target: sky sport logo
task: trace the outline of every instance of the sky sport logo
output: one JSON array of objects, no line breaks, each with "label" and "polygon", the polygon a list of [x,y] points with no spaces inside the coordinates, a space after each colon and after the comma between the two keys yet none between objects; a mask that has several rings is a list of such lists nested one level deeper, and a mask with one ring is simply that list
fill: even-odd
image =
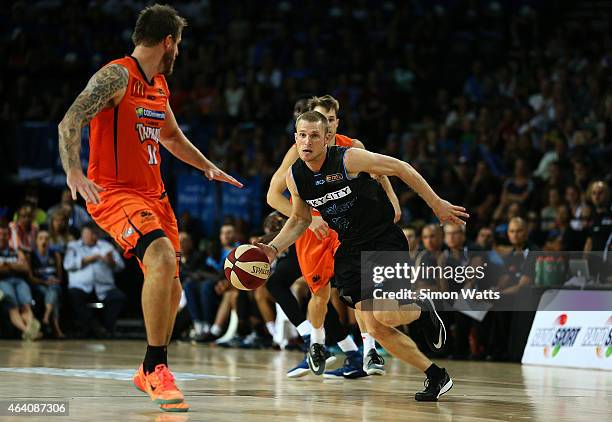
[{"label": "sky sport logo", "polygon": [[554,328],[542,328],[536,330],[530,345],[536,347],[543,347],[543,351],[545,358],[552,358],[556,357],[562,348],[573,347],[581,328],[579,327],[572,327],[566,326],[568,319],[568,314],[561,314],[553,322]]},{"label": "sky sport logo", "polygon": [[601,359],[609,358],[612,354],[612,314],[606,322],[605,326],[591,327],[586,328],[584,338],[581,345],[585,347],[594,347],[596,356]]}]

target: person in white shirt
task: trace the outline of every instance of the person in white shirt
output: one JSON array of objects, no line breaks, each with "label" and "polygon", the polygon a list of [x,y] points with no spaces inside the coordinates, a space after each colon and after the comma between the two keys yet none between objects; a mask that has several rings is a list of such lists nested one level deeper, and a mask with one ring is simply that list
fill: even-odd
[{"label": "person in white shirt", "polygon": [[[110,242],[99,239],[98,228],[92,223],[83,226],[80,239],[69,243],[64,260],[64,267],[68,274],[68,287],[72,306],[79,329],[86,335],[92,333],[98,337],[104,337],[113,331],[116,320],[125,302],[125,294],[115,286],[114,273],[121,271],[125,265],[120,255]],[[87,304],[93,302],[102,302],[104,306],[103,328],[94,319]]]}]

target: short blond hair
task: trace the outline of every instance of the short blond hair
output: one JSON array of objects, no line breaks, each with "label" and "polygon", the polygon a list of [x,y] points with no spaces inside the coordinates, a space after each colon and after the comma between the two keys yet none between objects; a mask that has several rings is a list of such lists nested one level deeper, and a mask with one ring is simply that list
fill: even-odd
[{"label": "short blond hair", "polygon": [[329,111],[332,110],[337,114],[339,110],[340,106],[338,101],[331,95],[328,94],[320,97],[314,96],[309,99],[307,104],[308,110],[313,111],[317,107],[322,107]]},{"label": "short blond hair", "polygon": [[314,123],[321,123],[324,127],[324,133],[328,133],[329,129],[329,124],[327,118],[322,114],[316,111],[308,111],[299,115],[297,119],[295,124],[296,130],[300,121],[304,121]]}]

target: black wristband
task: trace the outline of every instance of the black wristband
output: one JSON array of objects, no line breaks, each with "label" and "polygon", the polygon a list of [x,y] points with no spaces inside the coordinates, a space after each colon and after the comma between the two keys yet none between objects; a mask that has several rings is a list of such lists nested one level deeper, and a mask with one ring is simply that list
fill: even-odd
[{"label": "black wristband", "polygon": [[273,244],[269,244],[269,246],[273,248],[275,250],[277,257],[279,253],[279,252],[278,248],[274,245]]}]

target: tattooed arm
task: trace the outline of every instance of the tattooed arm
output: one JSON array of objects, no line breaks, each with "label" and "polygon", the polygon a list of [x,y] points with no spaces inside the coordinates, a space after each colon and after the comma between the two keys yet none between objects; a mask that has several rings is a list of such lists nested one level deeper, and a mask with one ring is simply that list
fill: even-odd
[{"label": "tattooed arm", "polygon": [[67,176],[67,184],[71,190],[73,199],[77,199],[77,191],[88,202],[96,204],[100,202],[99,193],[104,189],[85,177],[82,170],[80,160],[81,128],[90,122],[93,117],[105,108],[113,107],[120,102],[127,88],[129,76],[128,71],[122,66],[114,64],[103,68],[94,74],[83,91],[79,95],[68,110],[58,127],[59,135],[59,147],[62,164]]}]

